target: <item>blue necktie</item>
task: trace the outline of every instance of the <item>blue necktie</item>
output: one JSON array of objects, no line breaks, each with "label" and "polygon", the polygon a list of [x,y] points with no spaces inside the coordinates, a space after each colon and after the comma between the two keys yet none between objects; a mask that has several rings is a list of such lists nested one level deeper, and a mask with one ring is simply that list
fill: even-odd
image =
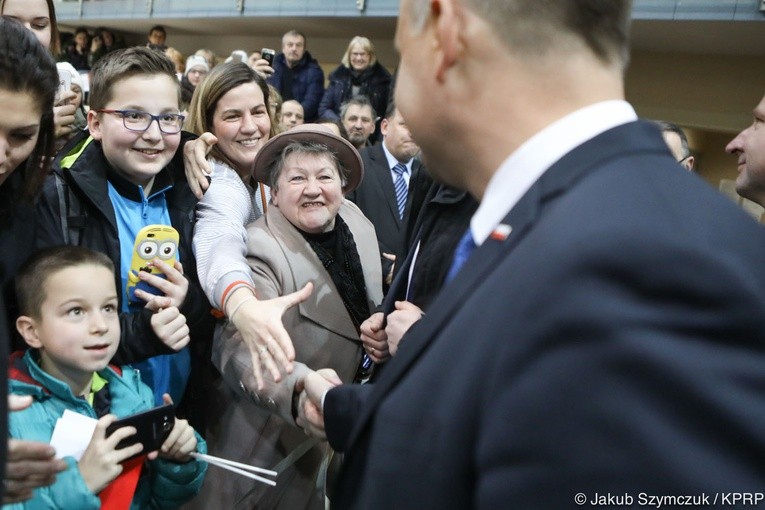
[{"label": "blue necktie", "polygon": [[399,213],[399,217],[403,220],[407,197],[408,191],[407,183],[404,175],[407,170],[406,166],[402,163],[398,163],[394,166],[393,171],[396,175],[394,183],[394,187]]},{"label": "blue necktie", "polygon": [[460,240],[454,252],[452,263],[445,279],[445,283],[451,282],[458,273],[461,268],[468,259],[477,246],[474,241],[469,227]]}]

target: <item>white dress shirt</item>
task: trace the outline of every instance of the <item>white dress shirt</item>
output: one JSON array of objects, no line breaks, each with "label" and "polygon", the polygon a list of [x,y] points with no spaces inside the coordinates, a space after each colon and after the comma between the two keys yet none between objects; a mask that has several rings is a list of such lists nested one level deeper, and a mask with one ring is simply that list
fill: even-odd
[{"label": "white dress shirt", "polygon": [[471,220],[470,227],[476,245],[481,245],[528,190],[553,164],[577,147],[611,128],[637,120],[637,115],[630,104],[621,100],[611,100],[590,105],[574,112],[556,121],[537,133],[525,142],[505,160],[491,179],[485,191],[479,207]]}]

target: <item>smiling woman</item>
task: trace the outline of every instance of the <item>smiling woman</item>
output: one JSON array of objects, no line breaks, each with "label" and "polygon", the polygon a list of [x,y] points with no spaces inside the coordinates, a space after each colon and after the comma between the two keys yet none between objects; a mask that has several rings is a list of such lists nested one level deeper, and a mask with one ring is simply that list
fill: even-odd
[{"label": "smiling woman", "polygon": [[341,105],[353,97],[360,95],[368,97],[378,117],[383,117],[388,103],[391,75],[377,60],[374,46],[368,38],[357,36],[351,40],[342,59],[341,65],[331,72],[328,78],[329,83],[319,107],[319,117],[339,119]]}]

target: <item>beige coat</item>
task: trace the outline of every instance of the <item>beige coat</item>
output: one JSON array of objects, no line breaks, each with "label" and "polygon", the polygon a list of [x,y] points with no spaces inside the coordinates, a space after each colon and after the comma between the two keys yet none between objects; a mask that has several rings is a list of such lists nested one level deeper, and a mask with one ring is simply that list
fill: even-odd
[{"label": "beige coat", "polygon": [[[213,362],[223,375],[210,414],[211,424],[207,436],[209,454],[272,469],[296,448],[310,440],[294,423],[291,411],[293,388],[296,376],[308,369],[333,368],[345,383],[353,380],[360,362],[362,351],[358,333],[333,282],[311,247],[275,206],[271,206],[266,215],[248,226],[248,257],[259,299],[268,299],[300,290],[309,280],[314,283],[311,298],[284,313],[283,322],[294,344],[296,353],[295,372],[278,383],[267,384],[265,391],[257,392],[248,348],[230,324],[219,329],[213,349]],[[329,446],[322,442],[312,446],[296,463],[280,472],[276,487],[272,488],[211,466],[201,494],[194,502],[194,508],[247,508],[296,510],[306,508],[324,508],[323,494],[316,490],[316,479]],[[377,242],[373,226],[353,203],[344,200],[338,213],[352,232],[363,268],[370,313],[382,299],[382,276]],[[221,416],[216,424],[214,416]]]}]

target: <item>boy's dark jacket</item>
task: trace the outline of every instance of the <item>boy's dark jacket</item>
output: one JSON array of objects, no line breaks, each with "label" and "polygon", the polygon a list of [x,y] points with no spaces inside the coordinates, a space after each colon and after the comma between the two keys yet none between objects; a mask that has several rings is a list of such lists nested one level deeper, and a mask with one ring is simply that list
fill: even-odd
[{"label": "boy's dark jacket", "polygon": [[[37,233],[36,248],[65,244],[64,227],[61,217],[61,197],[67,202],[66,194],[56,184],[56,179],[62,179],[80,206],[64,208],[71,216],[73,209],[80,214],[66,220],[67,225],[80,225],[77,244],[106,254],[113,260],[116,269],[115,276],[116,289],[121,289],[119,236],[114,209],[108,195],[107,180],[107,162],[99,142],[93,140],[85,146],[89,138],[88,132],[84,131],[72,139],[58,154],[54,161],[51,175],[47,178],[36,206]],[[187,296],[180,311],[185,315],[191,334],[192,344],[209,342],[215,319],[210,315],[210,305],[199,284],[191,243],[194,223],[194,210],[197,200],[191,191],[184,175],[182,145],[173,159],[155,178],[165,185],[172,182],[172,187],[165,194],[172,225],[180,234],[179,252],[185,275],[189,282]],[[163,344],[153,332],[150,322],[151,312],[143,311],[139,313],[120,313],[121,337],[120,347],[112,362],[119,364],[133,363],[161,354],[168,354],[174,352]],[[194,136],[183,134],[182,143]],[[120,305],[125,296],[118,292]]]}]

